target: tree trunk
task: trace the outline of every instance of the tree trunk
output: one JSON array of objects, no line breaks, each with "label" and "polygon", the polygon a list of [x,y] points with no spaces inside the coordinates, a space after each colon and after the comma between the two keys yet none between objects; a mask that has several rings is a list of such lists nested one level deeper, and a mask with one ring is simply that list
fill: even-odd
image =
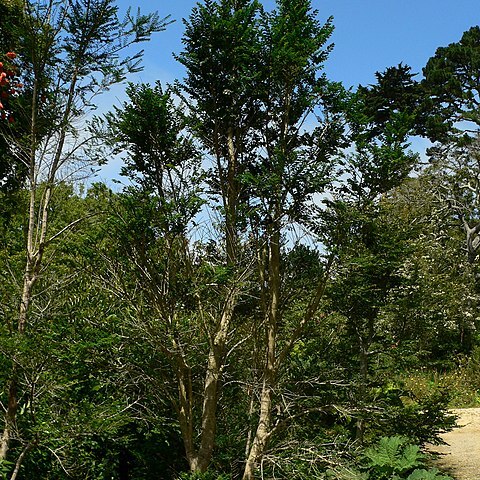
[{"label": "tree trunk", "polygon": [[[24,335],[27,325],[27,316],[32,296],[32,290],[37,278],[37,271],[39,263],[42,258],[43,246],[37,251],[34,250],[35,210],[35,189],[31,188],[30,196],[29,217],[28,231],[27,234],[26,262],[22,292],[18,315],[17,331],[20,336]],[[16,416],[18,408],[18,371],[17,366],[13,364],[8,392],[7,409],[5,413],[4,424],[4,429],[0,441],[0,460],[6,459],[16,421]],[[46,235],[42,226],[41,239]]]},{"label": "tree trunk", "polygon": [[[367,388],[368,370],[368,354],[363,343],[364,342],[360,342],[360,355],[359,353],[360,373],[359,398],[362,404],[365,400]],[[359,417],[356,423],[356,440],[362,444],[363,442],[365,430],[365,420],[363,417]]]},{"label": "tree trunk", "polygon": [[[202,418],[199,449],[193,456],[190,462],[191,471],[205,472],[210,464],[215,444],[219,392],[221,384],[222,369],[224,364],[226,344],[238,296],[238,287],[234,284],[228,293],[220,319],[212,336],[208,358],[203,391]],[[227,258],[227,265],[232,268],[236,268],[237,260],[238,236],[237,227],[238,190],[237,167],[237,153],[234,142],[234,129],[230,127],[227,133],[228,161],[226,183],[223,198],[226,215],[225,220],[225,242]]]},{"label": "tree trunk", "polygon": [[247,458],[242,480],[251,480],[255,478],[255,470],[265,451],[271,432],[271,423],[272,397],[277,375],[276,348],[277,327],[279,322],[279,311],[280,289],[281,280],[280,273],[280,230],[278,225],[274,224],[270,230],[269,241],[269,301],[268,309],[266,319],[266,355],[263,376],[262,392],[260,398],[260,406],[259,419],[255,436],[249,453]]},{"label": "tree trunk", "polygon": [[18,409],[17,392],[17,381],[15,367],[14,369],[14,373],[10,382],[8,394],[8,401],[7,410],[5,414],[5,424],[0,443],[0,460],[5,460],[9,449],[10,443],[15,426],[17,409]]},{"label": "tree trunk", "polygon": [[216,425],[219,391],[221,383],[221,377],[225,354],[225,347],[233,314],[237,299],[237,294],[236,287],[233,287],[226,302],[219,326],[209,353],[208,364],[205,381],[203,394],[202,425],[200,445],[198,456],[198,470],[202,472],[207,470],[211,460],[215,444]]},{"label": "tree trunk", "polygon": [[221,384],[221,377],[225,354],[225,349],[228,333],[237,299],[237,291],[235,286],[230,292],[227,300],[214,338],[211,345],[208,360],[203,392],[203,399],[199,447],[195,446],[195,436],[193,412],[193,394],[189,369],[180,357],[177,361],[177,378],[179,393],[179,418],[186,456],[191,472],[205,472],[208,468],[214,451],[216,430],[219,391]]},{"label": "tree trunk", "polygon": [[[67,132],[67,123],[74,100],[77,77],[77,73],[75,69],[71,81],[68,98],[64,114],[64,125],[60,130],[59,140],[56,146],[53,160],[49,170],[44,192],[38,208],[38,220],[36,216],[37,184],[37,113],[38,79],[34,78],[31,110],[30,129],[31,144],[29,154],[29,210],[26,251],[26,262],[21,300],[19,310],[17,330],[19,335],[24,335],[28,322],[28,314],[34,286],[37,280],[42,263],[46,240],[48,220],[48,210],[57,173],[61,165],[61,160]],[[0,459],[5,459],[9,448],[12,432],[15,425],[18,406],[18,374],[17,369],[14,365],[12,372],[8,396],[8,404],[5,416],[5,425],[0,442]]]}]

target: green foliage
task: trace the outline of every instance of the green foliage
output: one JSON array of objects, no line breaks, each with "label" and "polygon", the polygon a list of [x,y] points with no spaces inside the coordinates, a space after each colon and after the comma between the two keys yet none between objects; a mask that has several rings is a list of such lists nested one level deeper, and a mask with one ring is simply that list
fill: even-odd
[{"label": "green foliage", "polygon": [[398,435],[406,437],[416,444],[421,445],[428,443],[438,444],[442,442],[440,434],[451,430],[455,425],[456,417],[448,411],[449,404],[452,393],[441,386],[436,385],[427,393],[416,398],[413,393],[403,388],[391,388],[389,394],[378,395],[375,401],[385,409],[372,424],[371,429],[375,435]]},{"label": "green foliage", "polygon": [[232,129],[234,134],[242,137],[242,142],[237,144],[243,153],[247,151],[245,141],[248,137],[248,130],[258,119],[258,105],[259,98],[258,83],[263,71],[260,67],[260,40],[258,34],[258,16],[262,6],[256,1],[243,0],[239,1],[225,0],[218,2],[208,0],[203,4],[194,7],[189,18],[185,23],[185,32],[183,42],[186,49],[176,58],[186,68],[187,76],[183,83],[182,87],[194,102],[193,115],[193,127],[206,148],[216,154],[215,148],[208,140],[215,129],[220,129],[219,134],[221,139],[216,148],[222,149],[221,155],[226,157],[228,148],[226,140],[227,130]]},{"label": "green foliage", "polygon": [[8,475],[10,472],[14,464],[13,463],[6,460],[0,460],[0,476],[2,480],[6,480],[9,478]]},{"label": "green foliage", "polygon": [[[255,213],[266,219],[280,215],[283,221],[307,222],[313,196],[324,191],[331,178],[334,157],[343,141],[343,128],[337,113],[344,92],[341,86],[327,80],[320,72],[333,47],[327,43],[333,31],[332,18],[322,25],[318,20],[309,0],[293,1],[279,1],[277,10],[262,16],[261,33],[266,39],[262,49],[263,73],[265,77],[259,87],[262,92],[263,124],[261,128],[262,145],[264,152],[249,166],[247,179],[251,194],[257,206]],[[304,120],[314,109],[317,113],[318,124],[310,133],[301,127]]]},{"label": "green foliage", "polygon": [[386,193],[404,180],[418,161],[418,155],[408,150],[410,143],[410,136],[422,129],[423,101],[424,97],[417,82],[414,81],[409,67],[401,65],[392,67],[382,73],[376,72],[377,83],[368,87],[359,87],[346,106],[346,117],[351,130],[351,140],[355,147],[354,153],[345,154],[341,164],[341,173],[349,175],[339,190],[356,198],[359,202],[372,201],[379,195]]},{"label": "green foliage", "polygon": [[455,363],[447,369],[438,370],[433,368],[418,370],[407,370],[400,373],[402,380],[407,388],[415,398],[424,398],[434,394],[440,388],[447,392],[450,399],[448,405],[449,408],[472,408],[479,407],[480,403],[480,396],[478,378],[479,372],[478,363],[478,348],[475,348],[470,356],[462,356],[457,364]]},{"label": "green foliage", "polygon": [[404,479],[411,480],[452,480],[447,476],[441,475],[437,469],[433,469],[415,468],[420,466],[424,463],[425,455],[421,453],[419,447],[408,442],[405,437],[394,436],[392,437],[382,437],[376,445],[367,449],[364,454],[367,460],[368,478],[375,480],[387,479],[396,480]]},{"label": "green foliage", "polygon": [[[411,355],[416,356],[422,361],[429,359],[439,367],[443,358],[451,358],[453,354],[465,353],[471,350],[477,323],[478,297],[475,283],[475,266],[470,263],[463,249],[465,244],[464,235],[458,227],[457,220],[452,217],[452,212],[438,204],[435,185],[439,178],[431,173],[406,182],[392,193],[384,204],[390,218],[402,225],[412,225],[408,242],[408,251],[397,271],[400,281],[398,287],[392,293],[385,314],[392,337],[400,339],[398,361],[402,362]],[[449,368],[452,361],[448,360],[443,366]]]},{"label": "green foliage", "polygon": [[412,444],[406,437],[394,436],[392,437],[381,437],[377,444],[365,450],[364,455],[367,462],[366,466],[367,478],[374,480],[399,480],[403,479],[410,480],[426,480],[430,479],[435,480],[451,480],[451,477],[441,475],[437,469],[433,468],[432,469],[418,468],[416,467],[424,467],[426,456],[420,450],[419,446]]},{"label": "green foliage", "polygon": [[409,444],[407,438],[396,436],[391,437],[382,437],[376,446],[367,448],[364,454],[367,460],[367,465],[374,476],[378,480],[391,478],[395,475],[404,475],[421,464],[424,457],[417,445]]},{"label": "green foliage", "polygon": [[[270,381],[271,414],[268,450],[262,461],[264,476],[294,479],[448,480],[441,472],[426,469],[421,447],[453,427],[455,418],[447,412],[453,393],[477,402],[479,374],[477,268],[465,258],[456,225],[461,216],[469,222],[478,221],[477,199],[468,182],[476,178],[475,150],[471,144],[413,180],[407,178],[418,157],[408,151],[411,134],[424,134],[430,113],[433,120],[480,122],[474,109],[479,28],[470,29],[460,43],[439,50],[426,69],[427,80],[419,86],[409,68],[401,64],[376,75],[377,83],[352,94],[321,74],[331,49],[332,20],[320,24],[309,0],[279,0],[275,11],[266,12],[256,0],[208,0],[196,6],[186,23],[183,52],[177,58],[187,70],[184,84],[164,90],[160,84],[127,86],[128,100],[108,116],[103,146],[124,155],[124,172],[135,184],[117,195],[99,183],[82,193],[54,178],[37,186],[33,200],[37,208],[52,184],[55,192],[48,206],[47,238],[25,333],[17,334],[19,294],[24,276],[27,191],[14,188],[0,192],[0,402],[7,405],[10,371],[16,370],[20,401],[10,453],[15,459],[30,440],[34,446],[22,463],[24,479],[178,478],[184,480],[228,480],[242,475],[246,441],[255,434],[258,391]],[[2,22],[14,15],[1,3],[0,46],[25,46],[19,54],[27,89],[18,104],[27,107],[37,86],[39,123],[35,139],[27,137],[24,145],[36,147],[61,130],[73,141],[83,138],[72,122],[91,107],[92,95],[123,79],[128,72],[137,71],[139,56],[123,57],[119,52],[166,25],[155,15],[117,19],[117,7],[109,0],[79,1],[46,16],[47,3],[26,4],[25,36]],[[219,376],[213,457],[206,473],[186,473],[185,436],[191,433],[193,450],[199,448],[207,369]],[[287,225],[306,225],[317,235],[292,246]],[[455,193],[455,210],[435,206],[436,192],[447,186]],[[275,336],[271,379],[264,370],[267,334]],[[0,147],[0,177],[13,177],[10,158],[4,157]],[[331,186],[318,223],[313,204]],[[55,163],[86,157],[74,148]],[[428,87],[441,106],[434,111],[424,96]],[[49,58],[34,64],[47,45],[53,45]],[[2,462],[0,476],[7,478],[14,464]],[[213,220],[201,211],[205,201],[216,216]],[[416,364],[426,365],[425,374],[408,372]],[[190,232],[200,216],[207,229]],[[312,130],[302,127],[314,115],[317,121]],[[457,367],[437,374],[431,368]],[[337,160],[343,146],[352,147]],[[275,315],[273,329],[265,328]],[[177,94],[186,102],[179,108]]]},{"label": "green foliage", "polygon": [[379,136],[392,120],[401,113],[404,117],[402,123],[406,130],[413,130],[416,134],[421,133],[426,113],[424,109],[424,93],[419,83],[414,79],[415,74],[411,72],[411,67],[401,63],[397,66],[388,68],[383,72],[376,72],[375,76],[377,80],[376,84],[367,87],[359,86],[356,94],[360,101],[354,112],[358,119],[363,116],[362,123],[366,122],[372,127],[367,132],[354,131],[370,139]]},{"label": "green foliage", "polygon": [[421,469],[417,469],[408,476],[406,480],[452,480],[450,476],[442,475],[437,469],[434,468],[429,470]]},{"label": "green foliage", "polygon": [[231,480],[231,476],[227,474],[222,474],[211,471],[208,471],[203,473],[184,473],[179,476],[177,480]]},{"label": "green foliage", "polygon": [[174,105],[170,90],[164,93],[159,83],[153,88],[147,85],[128,85],[129,102],[107,115],[109,133],[107,139],[117,153],[128,151],[122,173],[129,177],[147,193],[155,195],[156,201],[157,220],[164,232],[177,233],[185,232],[193,218],[198,212],[203,202],[200,197],[200,183],[202,179],[200,168],[200,158],[192,139],[188,138],[185,133],[186,121],[181,110]]},{"label": "green foliage", "polygon": [[[477,73],[480,67],[480,26],[475,26],[463,33],[461,40],[444,47],[439,47],[434,55],[428,62],[423,71],[425,78],[423,83],[427,93],[430,97],[434,113],[432,117],[430,128],[430,137],[434,140],[446,140],[446,134],[462,135],[463,127],[456,123],[462,121],[468,125],[480,126],[480,120],[477,103],[480,85]],[[441,128],[441,121],[447,127]]]}]

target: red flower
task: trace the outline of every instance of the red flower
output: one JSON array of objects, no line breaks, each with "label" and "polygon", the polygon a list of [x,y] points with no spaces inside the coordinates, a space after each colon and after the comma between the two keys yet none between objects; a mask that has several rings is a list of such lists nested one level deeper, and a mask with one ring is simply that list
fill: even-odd
[{"label": "red flower", "polygon": [[11,61],[12,60],[16,58],[16,53],[14,52],[8,52],[6,53],[7,59],[8,57]]},{"label": "red flower", "polygon": [[0,102],[0,110],[4,108],[3,104]]}]

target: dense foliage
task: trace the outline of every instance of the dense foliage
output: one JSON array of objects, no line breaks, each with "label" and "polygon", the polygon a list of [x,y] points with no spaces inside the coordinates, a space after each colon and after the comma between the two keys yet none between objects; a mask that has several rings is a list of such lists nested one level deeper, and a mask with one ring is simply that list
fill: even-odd
[{"label": "dense foliage", "polygon": [[[185,22],[184,49],[176,57],[187,73],[172,86],[127,84],[128,101],[86,124],[80,120],[94,107],[92,99],[139,68],[140,55],[127,56],[124,50],[167,25],[155,15],[120,18],[112,0],[35,2],[0,0],[0,55],[5,55],[1,88],[4,114],[0,119],[0,397],[3,422],[0,440],[0,477],[7,479],[257,479],[449,479],[431,466],[424,446],[441,442],[440,434],[455,426],[449,406],[478,404],[480,375],[478,250],[480,246],[478,126],[480,29],[474,26],[456,43],[436,50],[419,81],[403,63],[376,74],[376,83],[353,91],[329,80],[321,70],[331,52],[332,19],[321,25],[309,0],[277,0],[275,9],[267,12],[258,0],[204,0]],[[114,154],[121,158],[129,186],[113,191],[100,183],[83,184],[85,171]],[[431,139],[427,166],[409,146],[413,135]]]}]

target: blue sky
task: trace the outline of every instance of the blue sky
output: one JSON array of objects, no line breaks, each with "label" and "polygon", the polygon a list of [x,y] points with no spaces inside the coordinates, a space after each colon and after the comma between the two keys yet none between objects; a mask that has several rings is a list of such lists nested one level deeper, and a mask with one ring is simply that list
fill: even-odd
[{"label": "blue sky", "polygon": [[[472,26],[480,24],[480,0],[312,0],[313,7],[318,10],[320,20],[324,21],[330,16],[334,17],[335,31],[330,40],[336,45],[325,66],[325,71],[330,79],[343,82],[346,87],[375,82],[374,73],[401,62],[411,65],[414,72],[419,72],[437,48],[459,40],[463,32]],[[183,69],[172,57],[172,52],[179,53],[182,48],[181,40],[184,27],[181,18],[187,18],[197,2],[192,0],[181,0],[149,2],[142,0],[119,0],[118,4],[121,12],[130,6],[134,11],[139,7],[144,14],[156,9],[161,17],[169,15],[175,22],[167,27],[166,31],[156,34],[150,42],[142,45],[145,50],[144,71],[129,80],[152,83],[158,80],[167,83],[183,76]],[[113,103],[118,105],[123,98],[124,86],[119,86],[100,101],[101,108],[109,108]],[[103,169],[101,177],[110,177],[119,166],[111,165]],[[274,0],[266,0],[262,3],[268,10],[274,6]]]},{"label": "blue sky", "polygon": [[[374,72],[403,61],[420,72],[422,67],[437,48],[459,40],[463,32],[472,26],[480,24],[480,0],[312,0],[313,7],[319,11],[319,19],[324,20],[330,16],[334,17],[335,32],[332,37],[335,48],[326,66],[326,71],[330,78],[342,81],[349,86],[374,82]],[[169,81],[183,74],[181,68],[173,59],[171,53],[180,51],[183,29],[182,18],[187,18],[196,1],[190,0],[159,1],[155,2],[119,0],[120,10],[140,7],[142,11],[158,10],[160,16],[170,15],[176,22],[168,27],[166,31],[158,34],[146,47],[145,70],[141,76],[146,82],[158,78]],[[267,0],[263,2],[267,9],[274,6],[274,0]]]}]

